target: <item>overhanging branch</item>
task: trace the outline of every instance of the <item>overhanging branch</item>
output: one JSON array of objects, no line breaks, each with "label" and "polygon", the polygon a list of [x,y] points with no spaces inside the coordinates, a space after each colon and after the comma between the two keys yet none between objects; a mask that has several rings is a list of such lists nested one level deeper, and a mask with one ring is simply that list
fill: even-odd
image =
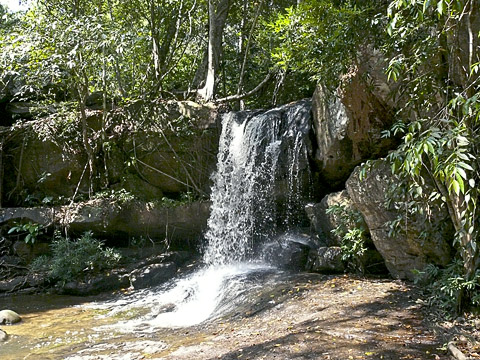
[{"label": "overhanging branch", "polygon": [[262,82],[261,82],[253,89],[248,92],[241,94],[231,95],[223,98],[217,99],[216,98],[215,102],[224,102],[235,101],[243,99],[248,97],[259,91],[268,81],[272,78],[273,72],[269,72]]}]

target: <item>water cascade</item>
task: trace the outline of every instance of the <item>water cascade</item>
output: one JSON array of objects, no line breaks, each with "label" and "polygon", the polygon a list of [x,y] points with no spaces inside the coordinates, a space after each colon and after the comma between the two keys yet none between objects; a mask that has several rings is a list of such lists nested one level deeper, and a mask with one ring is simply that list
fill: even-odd
[{"label": "water cascade", "polygon": [[251,256],[256,244],[272,238],[277,231],[279,215],[283,218],[283,225],[288,228],[295,225],[297,213],[301,212],[303,183],[308,181],[308,139],[310,127],[310,104],[307,100],[293,104],[287,105],[264,112],[234,112],[224,115],[217,166],[217,170],[213,177],[214,183],[211,196],[212,208],[206,235],[207,244],[204,259],[207,264],[224,264],[247,260]]},{"label": "water cascade", "polygon": [[195,325],[233,311],[249,299],[249,294],[256,288],[266,289],[279,280],[280,272],[263,261],[257,250],[265,243],[274,239],[280,231],[289,230],[298,223],[298,214],[303,212],[302,196],[309,181],[308,159],[309,151],[310,114],[311,102],[305,100],[266,111],[247,111],[226,114],[223,118],[217,166],[217,170],[213,176],[211,215],[209,219],[204,254],[205,267],[188,275],[173,280],[155,289],[139,291],[105,307],[112,309],[109,315],[124,311],[129,308],[150,308],[150,313],[140,319],[120,323],[121,330],[146,331],[161,327],[179,327]]}]

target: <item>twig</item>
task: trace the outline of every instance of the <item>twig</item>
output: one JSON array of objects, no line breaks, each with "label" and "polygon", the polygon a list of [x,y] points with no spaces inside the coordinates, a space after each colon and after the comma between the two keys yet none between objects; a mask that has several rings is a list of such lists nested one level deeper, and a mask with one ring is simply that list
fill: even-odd
[{"label": "twig", "polygon": [[448,344],[448,349],[453,356],[458,360],[467,360],[467,357],[455,346],[454,342],[450,341]]},{"label": "twig", "polygon": [[273,74],[273,72],[269,72],[262,82],[261,82],[253,89],[246,93],[235,95],[231,95],[223,98],[217,99],[216,98],[215,102],[224,102],[240,100],[248,97],[259,91],[271,78]]}]

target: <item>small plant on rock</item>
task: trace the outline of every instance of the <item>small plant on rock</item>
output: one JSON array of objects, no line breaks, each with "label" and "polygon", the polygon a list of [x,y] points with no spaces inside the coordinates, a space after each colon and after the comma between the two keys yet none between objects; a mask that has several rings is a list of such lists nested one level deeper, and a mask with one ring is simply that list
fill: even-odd
[{"label": "small plant on rock", "polygon": [[367,250],[366,243],[368,237],[368,233],[362,215],[358,210],[342,205],[334,205],[329,207],[326,211],[327,214],[332,214],[336,216],[338,222],[336,227],[331,232],[341,239],[342,259],[344,261],[355,270],[363,273],[365,269],[362,262],[362,258]]}]

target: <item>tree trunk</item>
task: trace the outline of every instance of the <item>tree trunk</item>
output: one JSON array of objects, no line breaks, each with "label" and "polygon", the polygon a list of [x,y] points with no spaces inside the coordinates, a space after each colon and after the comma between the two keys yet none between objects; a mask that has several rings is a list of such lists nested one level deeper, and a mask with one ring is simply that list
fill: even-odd
[{"label": "tree trunk", "polygon": [[207,72],[204,86],[198,92],[199,97],[205,101],[209,101],[213,99],[215,94],[217,78],[217,74],[219,67],[220,59],[222,51],[222,43],[224,28],[230,5],[230,0],[209,0],[208,4],[209,22],[208,49]]}]

